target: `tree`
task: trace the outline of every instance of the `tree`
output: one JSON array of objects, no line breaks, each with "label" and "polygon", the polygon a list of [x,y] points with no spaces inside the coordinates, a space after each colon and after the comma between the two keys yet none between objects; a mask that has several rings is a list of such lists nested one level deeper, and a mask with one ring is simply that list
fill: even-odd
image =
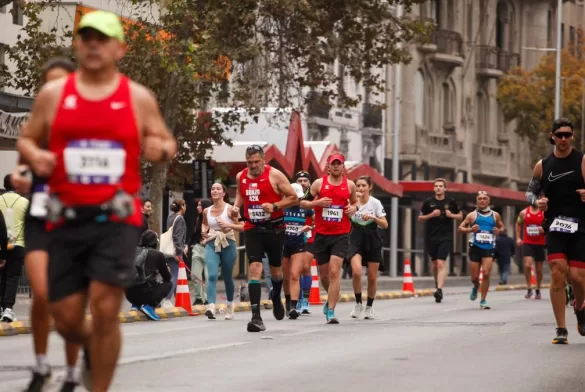
[{"label": "tree", "polygon": [[[156,217],[165,186],[182,191],[183,183],[192,181],[187,163],[193,158],[204,158],[210,151],[214,143],[231,143],[222,136],[226,127],[238,126],[243,131],[245,122],[239,114],[243,108],[254,119],[262,105],[302,110],[316,89],[322,92],[321,99],[328,101],[335,97],[339,106],[357,106],[364,96],[349,96],[337,87],[344,78],[350,77],[367,88],[374,95],[384,92],[385,82],[380,69],[386,65],[411,61],[407,45],[399,50],[397,43],[412,43],[427,36],[430,27],[408,17],[396,18],[391,6],[402,2],[408,15],[413,5],[426,0],[185,0],[161,1],[164,10],[157,19],[152,11],[158,4],[148,0],[130,0],[136,10],[127,26],[128,53],[120,64],[121,71],[151,89],[158,99],[165,121],[179,142],[179,153],[170,165],[143,164],[145,183],[149,184]],[[8,57],[17,64],[18,71],[11,77],[4,72],[3,82],[32,94],[38,89],[38,67],[54,54],[70,54],[71,22],[44,31],[40,20],[44,10],[62,7],[58,0],[45,0],[23,4],[23,13],[27,20],[19,43],[8,49]],[[209,112],[214,105],[233,108],[220,116]],[[343,67],[343,77],[330,67],[337,60]]]},{"label": "tree", "polygon": [[[499,82],[497,97],[502,109],[506,122],[515,121],[515,132],[529,142],[536,158],[541,156],[550,149],[547,136],[550,132],[554,120],[555,92],[555,71],[556,67],[555,54],[551,54],[543,57],[538,66],[532,70],[527,70],[519,68],[513,69]],[[571,120],[575,126],[576,140],[580,140],[580,132],[583,115],[581,110],[585,79],[585,58],[582,54],[583,45],[579,44],[574,48],[563,51],[561,57],[561,75],[562,79],[561,90],[561,114]]]}]

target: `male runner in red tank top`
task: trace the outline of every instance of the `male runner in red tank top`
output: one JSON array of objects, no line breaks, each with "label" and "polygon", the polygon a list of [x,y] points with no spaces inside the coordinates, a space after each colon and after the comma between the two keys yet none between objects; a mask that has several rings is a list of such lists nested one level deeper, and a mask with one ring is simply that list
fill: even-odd
[{"label": "male runner in red tank top", "polygon": [[342,153],[334,153],[328,159],[328,166],[329,174],[317,180],[312,184],[310,193],[316,199],[312,201],[302,200],[301,207],[306,209],[315,208],[315,236],[313,248],[319,268],[319,274],[321,282],[328,294],[328,300],[323,309],[328,324],[336,324],[340,323],[334,312],[340,293],[341,267],[349,249],[349,233],[351,229],[350,217],[357,211],[357,199],[355,183],[344,176],[344,165],[345,159]]},{"label": "male runner in red tank top", "polygon": [[532,297],[531,274],[532,268],[535,263],[536,287],[535,299],[541,299],[541,294],[540,289],[543,276],[543,264],[546,258],[545,249],[546,240],[543,227],[544,219],[544,212],[533,206],[530,206],[520,212],[515,226],[517,246],[522,247],[522,252],[524,260],[524,273],[528,289],[527,293],[524,297],[528,299]]},{"label": "male runner in red tank top", "polygon": [[[165,162],[176,154],[176,143],[163,121],[156,100],[149,90],[119,74],[116,64],[125,54],[123,26],[116,15],[103,11],[95,11],[82,16],[74,43],[80,70],[69,77],[47,83],[38,94],[26,128],[19,143],[19,151],[37,175],[48,178],[51,196],[48,206],[48,217],[51,240],[49,247],[49,299],[56,328],[66,341],[83,344],[85,360],[82,379],[88,389],[99,392],[107,391],[111,383],[121,347],[118,315],[126,286],[135,278],[134,255],[142,222],[139,199],[135,196],[140,188],[140,146],[144,141],[144,157],[151,162]],[[84,321],[88,301],[92,312],[92,329]],[[49,151],[39,148],[48,142]]]},{"label": "male runner in red tank top", "polygon": [[252,314],[252,318],[247,327],[248,332],[260,332],[266,329],[260,314],[261,282],[263,267],[262,259],[266,253],[269,263],[273,288],[270,295],[273,305],[273,315],[278,320],[282,320],[286,314],[281,297],[281,291],[283,283],[282,262],[282,256],[285,234],[284,215],[283,210],[298,203],[298,198],[286,176],[280,171],[270,166],[265,164],[264,151],[261,146],[254,145],[247,148],[246,153],[247,168],[237,174],[237,189],[232,216],[236,217],[243,205],[244,232],[245,246],[249,264],[249,291]]}]

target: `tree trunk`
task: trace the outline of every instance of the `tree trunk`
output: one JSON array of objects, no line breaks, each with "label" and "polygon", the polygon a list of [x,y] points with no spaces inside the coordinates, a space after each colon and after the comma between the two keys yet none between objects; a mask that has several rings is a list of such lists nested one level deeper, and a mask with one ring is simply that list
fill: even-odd
[{"label": "tree trunk", "polygon": [[162,211],[164,191],[167,181],[168,163],[155,165],[153,168],[152,179],[150,185],[150,194],[153,210],[151,215],[155,217],[152,229],[158,233],[161,232],[160,222],[162,218]]}]

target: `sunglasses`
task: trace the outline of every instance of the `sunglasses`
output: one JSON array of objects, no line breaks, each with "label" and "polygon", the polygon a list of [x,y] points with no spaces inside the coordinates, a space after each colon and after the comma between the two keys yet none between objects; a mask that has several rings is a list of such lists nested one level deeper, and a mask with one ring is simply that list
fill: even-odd
[{"label": "sunglasses", "polygon": [[257,145],[252,145],[246,148],[246,153],[249,154],[260,152],[264,151],[263,150],[263,148],[261,146]]},{"label": "sunglasses", "polygon": [[555,137],[559,139],[568,139],[572,137],[573,135],[573,133],[571,132],[559,132],[553,134],[554,136]]},{"label": "sunglasses", "polygon": [[486,192],[488,191],[480,191],[482,190],[478,191],[478,195],[483,195],[488,196],[490,195]]}]

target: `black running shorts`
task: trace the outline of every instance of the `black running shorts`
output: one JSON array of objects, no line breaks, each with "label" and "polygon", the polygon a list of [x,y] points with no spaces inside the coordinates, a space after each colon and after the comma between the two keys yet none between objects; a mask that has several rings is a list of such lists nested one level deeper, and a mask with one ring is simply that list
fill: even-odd
[{"label": "black running shorts", "polygon": [[344,260],[347,257],[349,249],[349,234],[335,235],[328,235],[316,234],[314,242],[314,255],[318,265],[325,265],[329,263],[331,256],[336,256]]},{"label": "black running shorts", "polygon": [[306,252],[306,245],[303,243],[292,244],[288,243],[285,242],[283,249],[283,257],[288,258],[289,258],[293,255]]},{"label": "black running shorts", "polygon": [[261,263],[263,258],[267,255],[270,267],[281,267],[282,261],[283,248],[285,237],[284,229],[268,230],[263,228],[255,227],[244,231],[245,248],[249,263],[257,262]]},{"label": "black running shorts", "polygon": [[550,232],[546,234],[546,240],[547,258],[549,262],[555,260],[563,259],[568,261],[570,267],[585,268],[585,233],[578,232],[573,234],[554,232]]},{"label": "black running shorts", "polygon": [[42,220],[27,216],[25,220],[24,234],[25,240],[25,254],[35,251],[47,251],[49,240],[49,235],[45,228],[46,223]]},{"label": "black running shorts", "polygon": [[91,280],[95,280],[119,287],[128,287],[133,281],[135,277],[135,268],[134,264],[135,250],[139,242],[141,228],[125,224],[110,222],[100,223],[91,221],[79,223],[68,223],[50,232],[49,253],[49,302],[55,302],[74,294],[87,289]]},{"label": "black running shorts", "polygon": [[495,256],[495,249],[486,249],[480,248],[471,244],[469,244],[468,255],[469,261],[481,263],[483,258],[494,258]]},{"label": "black running shorts", "polygon": [[305,246],[305,251],[313,255],[315,254],[314,249],[314,242],[310,242],[312,243],[306,243]]},{"label": "black running shorts", "polygon": [[522,251],[523,258],[524,257],[531,257],[537,262],[542,262],[546,261],[545,246],[533,244],[523,244]]},{"label": "black running shorts", "polygon": [[452,241],[436,241],[430,240],[428,244],[428,251],[429,257],[432,261],[441,260],[445,261],[451,253],[452,249]]}]

